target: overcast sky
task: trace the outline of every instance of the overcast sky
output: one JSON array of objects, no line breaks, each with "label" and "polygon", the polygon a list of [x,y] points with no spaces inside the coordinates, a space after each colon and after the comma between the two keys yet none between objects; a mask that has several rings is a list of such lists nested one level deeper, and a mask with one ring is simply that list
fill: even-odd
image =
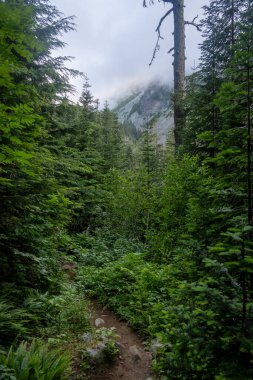
[{"label": "overcast sky", "polygon": [[[68,44],[59,54],[76,57],[69,66],[84,72],[89,77],[93,95],[103,103],[106,99],[110,100],[124,95],[126,90],[134,86],[148,82],[154,79],[159,79],[166,82],[173,82],[172,56],[166,53],[173,45],[173,20],[172,16],[166,19],[161,30],[164,37],[158,55],[150,68],[149,64],[157,38],[155,30],[160,19],[169,8],[161,2],[147,8],[142,7],[142,0],[50,0],[66,16],[75,15],[77,31],[66,34],[61,39]],[[199,56],[198,45],[201,40],[201,33],[197,32],[193,26],[186,26],[187,59],[186,63],[187,71],[191,70]],[[191,20],[197,15],[201,16],[202,12],[201,8],[209,0],[185,0],[185,20]],[[82,87],[81,79],[73,81],[79,94]]]}]

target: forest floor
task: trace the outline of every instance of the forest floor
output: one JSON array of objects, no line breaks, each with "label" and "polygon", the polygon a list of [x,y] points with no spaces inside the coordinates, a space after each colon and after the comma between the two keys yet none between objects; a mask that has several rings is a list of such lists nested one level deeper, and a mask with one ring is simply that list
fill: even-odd
[{"label": "forest floor", "polygon": [[151,363],[152,357],[150,352],[146,351],[144,346],[141,340],[136,333],[128,326],[126,322],[120,321],[114,313],[107,309],[101,306],[96,302],[92,302],[92,321],[95,325],[95,320],[99,318],[103,319],[105,323],[103,327],[110,328],[114,327],[116,332],[119,337],[118,344],[119,342],[119,349],[120,353],[116,361],[111,364],[99,369],[96,373],[91,376],[90,380],[150,380],[154,379],[151,369]]}]

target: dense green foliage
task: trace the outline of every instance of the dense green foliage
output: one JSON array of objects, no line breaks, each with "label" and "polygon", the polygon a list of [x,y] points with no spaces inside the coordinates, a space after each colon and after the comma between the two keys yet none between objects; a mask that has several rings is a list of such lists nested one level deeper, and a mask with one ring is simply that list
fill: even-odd
[{"label": "dense green foliage", "polygon": [[[179,162],[170,163],[163,186],[159,188],[160,196],[151,215],[150,229],[147,235],[149,246],[144,255],[138,251],[98,268],[94,262],[80,270],[79,279],[86,293],[98,297],[102,302],[107,304],[142,333],[152,338],[158,338],[162,345],[155,358],[155,367],[164,379],[170,378],[179,379],[238,379],[238,373],[243,380],[252,378],[251,365],[252,344],[250,338],[252,332],[249,324],[243,330],[242,319],[242,289],[240,285],[239,264],[226,260],[226,256],[237,254],[236,240],[241,242],[239,232],[232,230],[224,233],[223,246],[216,231],[221,227],[209,223],[216,220],[216,214],[211,205],[213,201],[211,191],[216,182],[204,168],[198,168],[197,158],[186,157]],[[213,246],[205,245],[208,240],[214,241]],[[229,243],[229,239],[234,239],[234,244]],[[207,198],[211,204],[208,208]],[[247,307],[250,311],[250,302]]]},{"label": "dense green foliage", "polygon": [[159,340],[162,344],[155,358],[155,366],[163,379],[251,379],[253,362],[252,329],[252,254],[252,138],[252,45],[252,2],[244,1],[224,2],[211,1],[209,6],[205,7],[205,18],[203,22],[204,38],[200,68],[188,80],[185,106],[187,119],[180,159],[174,159],[170,154],[158,164],[151,130],[148,125],[143,141],[138,167],[110,178],[109,189],[114,195],[107,208],[109,215],[107,225],[112,224],[111,230],[142,241],[145,245],[141,249],[142,255],[137,251],[100,268],[93,266],[81,269],[79,277],[85,291],[100,298],[145,335]]},{"label": "dense green foliage", "polygon": [[[5,373],[0,375],[2,379],[63,378],[70,363],[59,351],[51,351],[52,346],[63,346],[77,357],[79,348],[84,351],[84,343],[80,337],[81,333],[90,329],[87,303],[74,287],[70,286],[67,276],[63,273],[64,265],[73,265],[69,275],[74,277],[73,257],[86,248],[80,247],[78,234],[95,228],[99,223],[97,215],[101,214],[106,191],[102,188],[104,174],[115,165],[116,156],[121,154],[121,137],[115,115],[107,108],[100,113],[88,91],[89,84],[86,77],[80,103],[74,104],[65,97],[71,89],[68,80],[71,75],[82,75],[65,67],[69,57],[56,57],[52,55],[53,50],[65,45],[58,37],[74,28],[72,17],[66,18],[46,0],[28,0],[24,1],[0,1],[0,195],[1,201],[0,226],[0,345],[3,349],[1,364],[5,369]],[[106,137],[107,149],[113,146],[114,158],[109,164],[106,160],[105,145],[105,130],[110,132]],[[44,339],[41,343],[31,342],[32,336]],[[42,345],[47,341],[51,346]],[[20,341],[26,340],[16,348]]]},{"label": "dense green foliage", "polygon": [[[252,0],[212,1],[205,9],[201,63],[195,73],[188,78],[185,104],[186,124],[183,143],[177,158],[167,147],[157,146],[153,119],[141,134],[120,125],[107,103],[101,111],[91,93],[88,78],[84,77],[83,91],[77,104],[66,98],[70,89],[69,76],[79,74],[66,68],[68,58],[51,56],[53,50],[64,45],[57,37],[74,28],[72,18],[65,18],[46,0],[0,1],[0,239],[0,379],[62,379],[70,372],[70,359],[58,347],[65,349],[75,356],[75,368],[88,367],[79,357],[85,357],[85,345],[80,336],[90,329],[85,294],[98,297],[102,303],[107,304],[151,341],[155,339],[160,345],[154,353],[154,367],[162,379],[249,380],[253,378],[253,333],[252,324],[253,290],[252,131],[253,71]],[[115,344],[109,350],[114,355]]]},{"label": "dense green foliage", "polygon": [[56,350],[49,350],[47,346],[38,341],[33,340],[29,348],[26,342],[21,342],[16,351],[11,347],[6,355],[2,353],[0,355],[0,368],[1,372],[0,377],[1,379],[10,380],[57,380],[67,378],[67,372],[69,368],[70,358],[65,354],[60,354],[60,352]]}]

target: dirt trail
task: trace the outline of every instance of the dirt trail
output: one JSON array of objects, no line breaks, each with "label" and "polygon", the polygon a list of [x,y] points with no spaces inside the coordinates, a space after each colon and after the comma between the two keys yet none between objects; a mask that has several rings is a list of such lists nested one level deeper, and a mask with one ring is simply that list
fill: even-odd
[{"label": "dirt trail", "polygon": [[120,321],[112,312],[105,308],[102,308],[98,303],[94,302],[92,304],[92,313],[93,325],[96,318],[102,318],[105,322],[104,327],[110,328],[115,326],[117,334],[120,336],[119,344],[120,342],[120,355],[116,362],[108,367],[104,368],[99,372],[91,376],[91,380],[150,380],[154,379],[151,373],[151,355],[149,352],[145,351],[142,342],[135,332],[124,322]]}]

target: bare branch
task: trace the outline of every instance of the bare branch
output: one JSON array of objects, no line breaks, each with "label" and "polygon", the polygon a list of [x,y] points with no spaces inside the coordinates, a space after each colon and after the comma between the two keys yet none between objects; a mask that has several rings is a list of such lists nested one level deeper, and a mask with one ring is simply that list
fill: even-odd
[{"label": "bare branch", "polygon": [[[174,0],[158,0],[158,2],[164,1],[162,2],[166,3],[169,3],[174,4]],[[147,7],[147,0],[143,0],[143,7]],[[154,0],[149,0],[149,4],[154,4]]]},{"label": "bare branch", "polygon": [[161,37],[158,36],[158,37],[153,53],[151,60],[149,64],[149,66],[151,66],[156,56],[157,51],[158,52],[160,48],[159,41]]},{"label": "bare branch", "polygon": [[[147,0],[144,0],[143,3],[143,7],[147,7]],[[154,0],[149,0],[149,4],[154,4]]]},{"label": "bare branch", "polygon": [[149,64],[149,66],[151,66],[156,56],[156,53],[159,51],[160,47],[159,43],[160,39],[163,39],[162,35],[161,37],[160,29],[163,22],[168,16],[169,14],[173,12],[173,6],[172,8],[165,13],[165,14],[160,20],[156,29],[156,31],[158,34],[157,40],[153,53],[151,60]]},{"label": "bare branch", "polygon": [[185,25],[191,25],[195,27],[198,31],[201,31],[201,28],[202,24],[198,24],[194,21],[198,18],[198,14],[192,21],[185,21]]},{"label": "bare branch", "polygon": [[159,23],[156,29],[156,33],[157,31],[160,36],[160,29],[163,22],[168,15],[172,12],[174,8],[172,7],[171,9],[166,12],[164,16],[160,19]]},{"label": "bare branch", "polygon": [[168,54],[172,53],[174,51],[174,47],[172,47],[168,52]]}]

